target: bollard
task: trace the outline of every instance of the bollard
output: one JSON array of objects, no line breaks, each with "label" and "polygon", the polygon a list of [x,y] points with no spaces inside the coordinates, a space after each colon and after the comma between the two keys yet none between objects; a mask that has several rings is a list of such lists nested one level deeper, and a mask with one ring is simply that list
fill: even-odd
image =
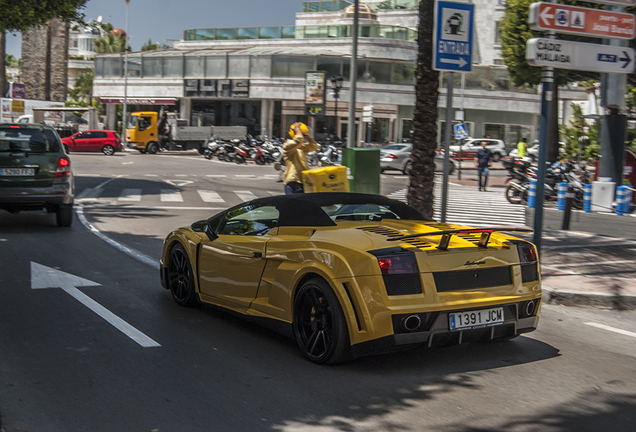
[{"label": "bollard", "polygon": [[616,214],[620,216],[626,213],[625,204],[628,200],[627,199],[629,191],[626,186],[620,186],[617,188],[616,201]]},{"label": "bollard", "polygon": [[570,226],[571,212],[573,202],[575,196],[574,191],[571,185],[567,187],[565,203],[564,210],[564,215],[562,223],[562,230],[569,230]]},{"label": "bollard", "polygon": [[557,209],[560,210],[565,210],[566,202],[566,197],[568,189],[568,183],[566,182],[559,182],[557,188]]},{"label": "bollard", "polygon": [[534,208],[535,206],[536,192],[537,181],[535,180],[530,180],[530,185],[528,195],[528,207],[530,208]]},{"label": "bollard", "polygon": [[584,187],[584,212],[587,213],[591,213],[592,188],[592,184],[585,184]]}]

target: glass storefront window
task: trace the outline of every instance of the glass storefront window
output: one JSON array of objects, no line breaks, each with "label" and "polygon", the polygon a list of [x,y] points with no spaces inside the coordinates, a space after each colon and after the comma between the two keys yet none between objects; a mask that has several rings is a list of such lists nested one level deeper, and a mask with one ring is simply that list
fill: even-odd
[{"label": "glass storefront window", "polygon": [[250,76],[254,78],[270,78],[271,76],[272,60],[270,56],[252,56],[251,59]]},{"label": "glass storefront window", "polygon": [[408,85],[415,85],[415,64],[411,63],[393,63],[392,68],[391,84]]},{"label": "glass storefront window", "polygon": [[103,63],[104,59],[102,58],[97,58],[95,61],[95,77],[103,77]]},{"label": "glass storefront window", "polygon": [[278,56],[272,56],[272,77],[277,78],[305,78],[305,72],[315,70],[315,59],[312,57]]},{"label": "glass storefront window", "polygon": [[162,57],[143,57],[142,68],[143,66],[143,78],[162,78]]},{"label": "glass storefront window", "polygon": [[228,56],[228,78],[248,78],[250,71],[250,56]]},{"label": "glass storefront window", "polygon": [[118,78],[122,76],[121,69],[121,57],[116,57],[112,58],[103,58],[103,66],[104,78]]},{"label": "glass storefront window", "polygon": [[128,64],[127,73],[128,77],[140,77],[141,75],[141,57],[130,57],[130,55],[127,59],[127,66]]},{"label": "glass storefront window", "polygon": [[205,70],[206,78],[227,78],[227,57],[223,56],[209,56],[205,58]]},{"label": "glass storefront window", "polygon": [[341,75],[341,71],[342,59],[336,57],[332,58],[328,57],[318,57],[316,70],[321,70],[326,72],[327,80],[333,76]]},{"label": "glass storefront window", "polygon": [[204,57],[187,56],[185,59],[185,77],[192,78],[204,78]]},{"label": "glass storefront window", "polygon": [[163,77],[183,77],[183,57],[179,56],[173,57],[163,57]]},{"label": "glass storefront window", "polygon": [[361,79],[365,82],[376,83],[381,83],[386,84],[391,83],[391,63],[387,62],[381,62],[369,61],[367,66],[367,70]]}]

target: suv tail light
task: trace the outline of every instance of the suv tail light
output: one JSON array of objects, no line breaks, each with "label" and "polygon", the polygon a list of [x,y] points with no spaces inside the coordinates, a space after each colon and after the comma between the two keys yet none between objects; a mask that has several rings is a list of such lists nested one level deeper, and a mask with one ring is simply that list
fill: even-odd
[{"label": "suv tail light", "polygon": [[56,168],[54,176],[55,178],[66,177],[70,176],[71,171],[70,164],[70,160],[66,157],[61,157],[58,162],[57,168]]}]

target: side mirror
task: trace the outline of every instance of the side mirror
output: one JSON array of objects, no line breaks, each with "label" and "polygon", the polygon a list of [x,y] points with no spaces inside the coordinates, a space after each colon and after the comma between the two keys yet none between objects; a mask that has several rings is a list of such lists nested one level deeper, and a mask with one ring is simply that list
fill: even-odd
[{"label": "side mirror", "polygon": [[218,238],[218,236],[215,231],[211,228],[209,224],[206,224],[204,231],[209,239],[211,241],[212,241]]}]

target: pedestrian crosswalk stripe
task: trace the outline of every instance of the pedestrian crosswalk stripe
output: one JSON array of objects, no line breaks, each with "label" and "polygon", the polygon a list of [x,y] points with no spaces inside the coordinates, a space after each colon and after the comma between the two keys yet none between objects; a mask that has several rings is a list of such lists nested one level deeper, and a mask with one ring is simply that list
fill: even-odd
[{"label": "pedestrian crosswalk stripe", "polygon": [[183,202],[184,200],[182,196],[180,191],[176,189],[161,189],[160,194],[160,198],[162,202]]},{"label": "pedestrian crosswalk stripe", "polygon": [[130,188],[132,189],[123,189],[118,199],[118,200],[122,201],[131,202],[137,202],[141,201],[141,196],[142,190],[140,189],[134,189]]},{"label": "pedestrian crosswalk stripe", "polygon": [[225,202],[225,201],[217,192],[206,190],[199,190],[197,191],[199,195],[204,202]]},{"label": "pedestrian crosswalk stripe", "polygon": [[255,194],[250,191],[234,191],[235,194],[243,201],[247,201],[252,200],[258,198]]}]

